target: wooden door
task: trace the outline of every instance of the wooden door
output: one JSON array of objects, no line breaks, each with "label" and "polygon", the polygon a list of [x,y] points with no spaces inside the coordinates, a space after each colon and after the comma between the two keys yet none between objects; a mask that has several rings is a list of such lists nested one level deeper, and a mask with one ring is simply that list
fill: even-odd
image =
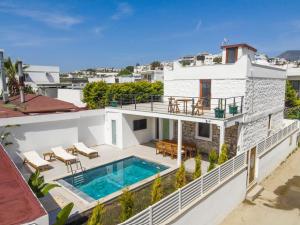
[{"label": "wooden door", "polygon": [[255,180],[255,175],[256,159],[256,147],[252,148],[249,152],[248,161],[248,186],[251,186]]},{"label": "wooden door", "polygon": [[200,80],[200,98],[204,99],[204,102],[203,102],[205,110],[206,109],[210,109],[211,103],[211,81],[210,79],[206,79],[204,80]]}]

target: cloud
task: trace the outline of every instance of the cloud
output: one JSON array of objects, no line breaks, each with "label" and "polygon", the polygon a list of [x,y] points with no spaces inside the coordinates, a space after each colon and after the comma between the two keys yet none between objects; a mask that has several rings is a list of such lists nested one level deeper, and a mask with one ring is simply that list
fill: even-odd
[{"label": "cloud", "polygon": [[0,6],[0,12],[12,14],[18,16],[29,18],[36,21],[41,22],[53,27],[60,28],[69,28],[82,22],[82,18],[72,16],[58,13],[56,12],[52,12],[33,9],[26,9],[19,6],[5,3],[1,3]]},{"label": "cloud", "polygon": [[94,27],[92,31],[96,34],[100,36],[104,35],[103,34],[103,32],[105,28],[101,26],[98,26]]},{"label": "cloud", "polygon": [[195,27],[195,31],[199,31],[202,26],[202,20],[200,19],[197,23]]},{"label": "cloud", "polygon": [[118,20],[124,17],[132,15],[133,11],[132,7],[127,3],[125,2],[121,3],[119,3],[119,4],[116,11],[112,16],[111,19],[114,20]]}]

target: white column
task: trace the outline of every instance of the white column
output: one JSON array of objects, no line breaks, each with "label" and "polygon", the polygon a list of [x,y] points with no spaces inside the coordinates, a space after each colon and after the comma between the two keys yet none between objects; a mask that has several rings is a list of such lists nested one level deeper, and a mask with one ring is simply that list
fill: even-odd
[{"label": "white column", "polygon": [[222,146],[225,142],[225,127],[226,126],[222,125],[219,127],[220,131],[219,134],[220,132],[220,136],[219,139],[220,137],[219,142],[219,156],[221,153]]},{"label": "white column", "polygon": [[176,136],[178,136],[177,140],[178,138],[178,142],[177,157],[177,165],[179,166],[181,165],[182,157],[181,151],[182,149],[182,121],[180,120],[178,120],[178,130],[177,128],[178,135]]}]

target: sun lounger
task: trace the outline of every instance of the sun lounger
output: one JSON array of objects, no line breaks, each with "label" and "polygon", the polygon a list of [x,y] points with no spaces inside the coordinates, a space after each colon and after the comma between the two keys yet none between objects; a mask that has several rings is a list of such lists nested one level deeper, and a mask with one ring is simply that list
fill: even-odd
[{"label": "sun lounger", "polygon": [[49,167],[50,163],[47,161],[43,159],[39,156],[37,152],[33,151],[28,151],[30,152],[25,152],[23,153],[24,159],[24,163],[26,163],[30,165],[34,168],[37,169],[42,170]]},{"label": "sun lounger", "polygon": [[90,158],[94,157],[98,157],[98,152],[95,150],[87,147],[84,143],[80,142],[79,143],[75,143],[74,146],[75,147],[77,152],[81,154]]},{"label": "sun lounger", "polygon": [[67,164],[69,162],[76,161],[77,157],[67,152],[63,147],[59,146],[57,147],[55,147],[51,148],[52,151],[54,155],[54,157],[62,161]]}]

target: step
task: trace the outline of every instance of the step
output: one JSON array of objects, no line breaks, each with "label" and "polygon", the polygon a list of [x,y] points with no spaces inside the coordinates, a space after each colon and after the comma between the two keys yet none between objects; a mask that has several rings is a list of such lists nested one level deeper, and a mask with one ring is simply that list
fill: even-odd
[{"label": "step", "polygon": [[261,185],[257,184],[255,186],[248,191],[246,195],[246,199],[250,201],[254,201],[264,189]]}]

